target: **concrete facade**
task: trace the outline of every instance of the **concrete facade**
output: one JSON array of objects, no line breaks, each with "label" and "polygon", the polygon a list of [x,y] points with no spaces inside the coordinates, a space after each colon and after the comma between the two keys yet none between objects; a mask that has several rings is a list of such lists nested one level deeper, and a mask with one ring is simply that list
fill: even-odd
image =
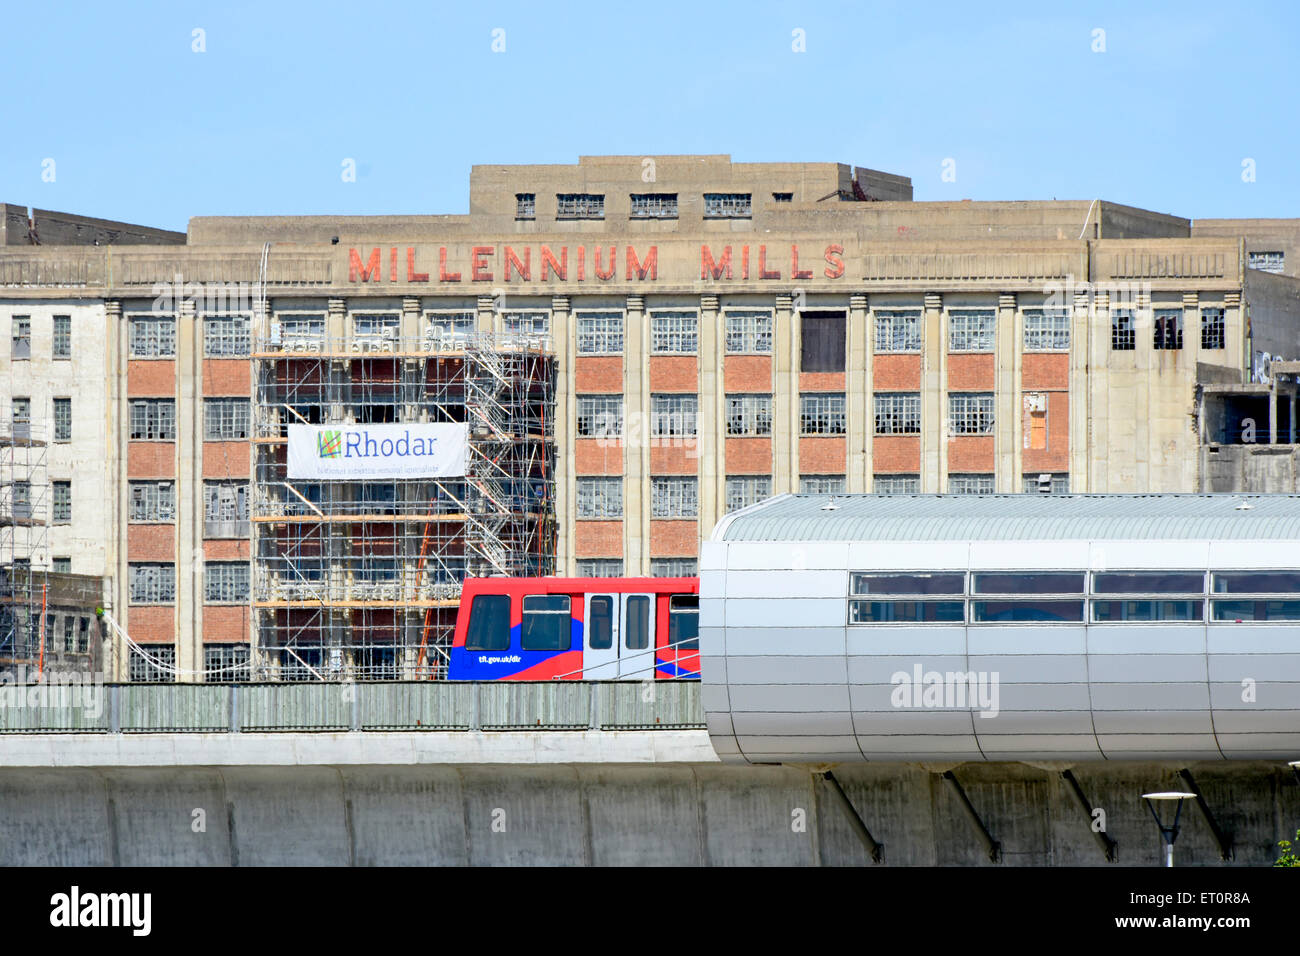
[{"label": "concrete facade", "polygon": [[[250,479],[248,442],[203,440],[204,398],[249,396],[248,358],[207,355],[201,324],[208,314],[242,312],[262,340],[293,311],[325,314],[327,336],[351,347],[355,314],[384,308],[403,313],[402,335],[417,337],[426,311],[472,309],[479,330],[503,331],[513,313],[543,314],[559,367],[555,415],[558,572],[646,574],[694,568],[700,542],[733,504],[780,491],[1022,490],[1046,475],[1052,487],[1079,492],[1190,492],[1206,487],[1196,389],[1205,382],[1246,384],[1257,377],[1259,358],[1296,359],[1300,279],[1247,269],[1254,235],[1283,235],[1289,221],[1225,221],[1216,226],[1101,201],[916,203],[906,178],[842,164],[741,164],[724,156],[584,157],[574,166],[475,166],[467,215],[378,217],[195,217],[183,245],[21,245],[10,242],[0,253],[0,328],[31,312],[34,353],[48,314],[65,307],[107,347],[65,385],[103,427],[86,435],[87,477],[75,476],[76,570],[109,576],[113,612],[137,641],[173,647],[178,668],[202,670],[205,646],[247,641],[250,609],[204,601],[204,562],[249,560],[249,536],[214,536],[203,518],[203,482]],[[158,311],[178,318],[174,355],[132,358],[129,342],[134,318]],[[174,400],[178,430],[172,441],[130,439],[131,400]],[[127,594],[130,564],[171,564],[177,581],[173,601],[135,606]],[[131,519],[132,481],[174,481],[175,516],[145,522]],[[599,395],[620,398],[627,436],[579,435],[579,408]],[[590,518],[577,512],[595,477],[622,478],[622,511]],[[878,401],[919,405],[919,423],[877,427]],[[694,402],[693,434],[655,434],[654,421],[689,421]],[[599,312],[622,332],[591,352]],[[39,388],[0,382],[0,402]],[[958,404],[972,409],[962,426],[951,417]],[[1118,333],[1120,310],[1132,310],[1132,323]],[[752,404],[730,415],[729,397]]]}]

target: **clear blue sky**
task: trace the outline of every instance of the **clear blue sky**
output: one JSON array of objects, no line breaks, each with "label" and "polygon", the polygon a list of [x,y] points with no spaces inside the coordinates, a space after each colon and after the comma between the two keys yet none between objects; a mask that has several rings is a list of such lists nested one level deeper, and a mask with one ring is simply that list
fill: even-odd
[{"label": "clear blue sky", "polygon": [[[910,175],[917,199],[1105,199],[1190,217],[1300,216],[1300,2],[1268,2],[959,3],[928,0],[863,4],[612,0],[578,3],[208,2],[62,3],[7,3],[2,17],[8,93],[1,108],[0,200],[178,229],[199,214],[457,213],[467,211],[469,168],[476,163],[570,163],[582,154],[730,153],[736,161],[839,161]],[[343,159],[357,161],[356,183],[341,181]],[[205,30],[206,53],[192,53],[194,28]],[[1241,181],[1245,158],[1255,160],[1256,182]],[[956,182],[940,178],[946,158],[955,159]],[[1105,53],[1093,53],[1094,29],[1105,30]],[[54,159],[55,182],[41,181],[45,159]],[[491,50],[496,28],[505,30],[505,52]],[[806,52],[793,52],[794,30],[804,30]]]}]

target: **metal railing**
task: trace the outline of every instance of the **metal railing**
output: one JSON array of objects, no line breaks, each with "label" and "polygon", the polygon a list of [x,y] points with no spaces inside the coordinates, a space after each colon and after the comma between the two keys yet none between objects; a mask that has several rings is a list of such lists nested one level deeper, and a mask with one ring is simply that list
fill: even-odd
[{"label": "metal railing", "polygon": [[704,721],[698,681],[427,682],[220,684],[129,684],[55,683],[32,685],[0,684],[0,734],[65,733],[171,733],[578,730],[664,730],[703,729]]}]

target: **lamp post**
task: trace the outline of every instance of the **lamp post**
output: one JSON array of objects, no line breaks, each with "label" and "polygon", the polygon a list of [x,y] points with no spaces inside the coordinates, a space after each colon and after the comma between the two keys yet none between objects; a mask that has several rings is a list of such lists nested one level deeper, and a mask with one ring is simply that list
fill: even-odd
[{"label": "lamp post", "polygon": [[[1184,799],[1195,799],[1196,795],[1192,793],[1176,791],[1166,791],[1143,794],[1142,797],[1156,822],[1165,846],[1165,867],[1173,867],[1173,846],[1179,831],[1179,820]],[[1156,807],[1158,802],[1175,802],[1173,821],[1169,824],[1164,823]]]}]

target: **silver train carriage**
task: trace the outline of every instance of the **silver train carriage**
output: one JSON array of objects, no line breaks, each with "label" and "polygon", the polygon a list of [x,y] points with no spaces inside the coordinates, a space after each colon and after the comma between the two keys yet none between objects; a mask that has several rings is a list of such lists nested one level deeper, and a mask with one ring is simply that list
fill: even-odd
[{"label": "silver train carriage", "polygon": [[724,761],[755,763],[1300,759],[1300,495],[1113,495],[871,496],[782,495],[724,517],[701,552],[700,636],[704,707],[712,744]]}]

